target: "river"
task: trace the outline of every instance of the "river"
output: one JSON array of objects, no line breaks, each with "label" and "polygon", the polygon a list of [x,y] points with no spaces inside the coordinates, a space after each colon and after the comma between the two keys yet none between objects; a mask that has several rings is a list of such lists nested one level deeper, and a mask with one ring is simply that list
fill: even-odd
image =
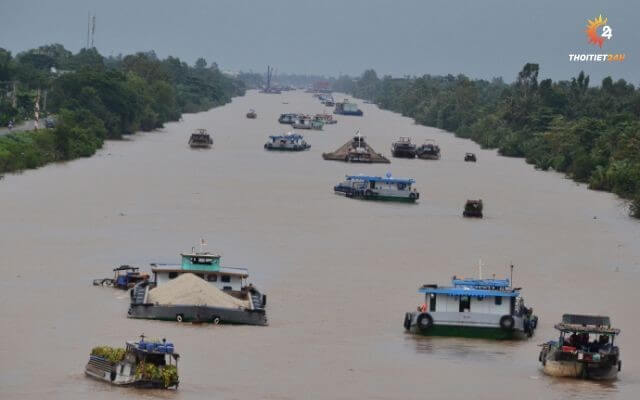
[{"label": "river", "polygon": [[[506,158],[446,132],[413,124],[412,120],[364,103],[364,117],[337,116],[338,124],[304,134],[312,150],[299,153],[264,152],[266,136],[287,130],[276,119],[283,112],[323,112],[323,107],[308,93],[260,94],[253,91],[223,107],[191,115],[156,132],[138,133],[128,140],[108,142],[96,156],[6,176],[0,183],[0,322],[0,399],[110,399],[131,398],[190,399],[469,399],[636,399],[640,390],[640,350],[632,340],[639,333],[640,223],[629,218],[621,201],[611,194],[592,191],[555,173],[537,171],[521,159]],[[179,253],[197,245],[202,236],[209,242],[208,250],[221,252],[223,265],[249,267],[252,282],[268,294],[269,327],[197,325],[127,319],[128,293],[90,285],[93,278],[108,277],[116,265],[179,261]],[[448,284],[452,275],[476,276],[481,259],[485,276],[508,276],[508,265],[514,263],[514,282],[541,320],[535,336],[527,342],[511,342],[417,337],[404,333],[403,316],[421,301],[416,289],[424,283]],[[542,374],[537,360],[538,344],[557,336],[553,326],[566,312],[610,315],[615,326],[621,328],[622,373],[610,384],[553,379]],[[102,344],[117,346],[142,334],[171,339],[180,353],[181,384],[178,392],[144,391],[113,387],[83,376],[90,348]],[[399,136],[412,136],[416,142],[435,138],[442,150],[441,161],[392,159],[392,164],[362,165],[323,160],[320,155],[345,143],[358,128],[375,150],[389,155],[390,143]],[[335,196],[331,187],[348,173],[384,174],[390,170],[394,176],[415,177],[422,198],[416,205],[366,202]],[[205,127],[215,136],[213,150],[190,150],[186,143],[193,128]],[[486,218],[472,221],[460,216],[467,198],[483,198]],[[476,152],[478,163],[462,162],[466,151]],[[259,112],[256,121],[244,118],[249,107]]]}]

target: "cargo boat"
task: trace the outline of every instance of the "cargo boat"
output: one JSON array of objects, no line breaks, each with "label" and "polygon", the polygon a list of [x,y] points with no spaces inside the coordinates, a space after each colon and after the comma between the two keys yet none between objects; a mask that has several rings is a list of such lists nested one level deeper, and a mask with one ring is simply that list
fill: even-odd
[{"label": "cargo boat", "polygon": [[454,275],[451,286],[441,287],[436,284],[425,285],[417,291],[424,296],[424,301],[415,312],[406,312],[403,325],[407,331],[428,336],[448,336],[495,339],[525,339],[533,336],[538,320],[531,308],[526,307],[520,295],[520,288],[511,288],[509,279],[458,279]]},{"label": "cargo boat", "polygon": [[394,201],[415,202],[419,197],[419,192],[412,188],[412,184],[416,181],[410,178],[393,178],[390,173],[384,177],[360,175],[346,175],[346,180],[334,186],[334,192],[350,198],[357,198],[369,200],[383,200]]},{"label": "cargo boat", "polygon": [[125,349],[116,349],[109,347],[97,347],[92,350],[84,372],[87,376],[119,386],[126,386],[142,388],[167,389],[173,387],[178,388],[179,378],[177,369],[179,356],[174,350],[174,345],[164,339],[160,341],[145,341],[143,334],[140,341],[127,341]]},{"label": "cargo boat", "polygon": [[289,133],[284,135],[275,135],[269,136],[269,141],[265,143],[264,148],[268,150],[291,151],[301,151],[309,149],[311,146],[304,139],[302,135],[293,133]]},{"label": "cargo boat", "polygon": [[335,105],[334,114],[344,115],[359,116],[363,116],[363,111],[359,109],[356,103],[352,103],[347,100],[342,101],[344,102],[336,102]]},{"label": "cargo boat", "polygon": [[390,163],[390,161],[380,153],[378,153],[365,141],[365,137],[360,135],[359,130],[354,137],[335,151],[330,153],[323,153],[322,155],[323,159],[348,162],[371,163]]},{"label": "cargo boat", "polygon": [[602,316],[563,314],[561,323],[555,325],[555,329],[561,333],[557,341],[550,341],[543,344],[539,356],[539,360],[543,367],[543,372],[548,375],[558,377],[577,378],[599,380],[614,380],[621,369],[620,350],[614,343],[615,337],[620,334],[620,330],[611,326],[609,317]]},{"label": "cargo boat", "polygon": [[421,159],[438,160],[440,159],[440,149],[438,145],[432,140],[427,139],[421,146],[417,147],[416,152],[416,156]]},{"label": "cargo boat", "polygon": [[415,158],[416,154],[416,146],[412,142],[410,137],[400,137],[398,141],[392,143],[391,152],[393,157],[402,158]]},{"label": "cargo boat", "polygon": [[213,144],[213,140],[208,133],[206,129],[196,129],[194,133],[192,133],[189,139],[188,143],[191,148],[210,148]]},{"label": "cargo boat", "polygon": [[[128,314],[129,318],[168,320],[183,322],[203,322],[260,325],[267,325],[266,310],[266,296],[251,284],[246,285],[246,280],[249,276],[246,268],[221,267],[220,262],[221,256],[205,252],[195,252],[193,249],[191,253],[181,254],[182,263],[178,265],[154,263],[152,267],[153,281],[142,282],[134,287],[131,291],[131,302]],[[149,292],[156,287],[176,278],[185,273],[192,273],[215,287],[236,298],[245,301],[248,306],[240,308],[216,307],[189,304],[183,305],[162,305],[149,302]]]}]

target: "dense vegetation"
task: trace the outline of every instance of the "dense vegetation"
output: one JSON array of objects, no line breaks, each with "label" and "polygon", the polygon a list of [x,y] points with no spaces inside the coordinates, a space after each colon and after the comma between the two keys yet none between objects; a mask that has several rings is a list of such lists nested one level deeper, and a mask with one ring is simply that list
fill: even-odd
[{"label": "dense vegetation", "polygon": [[0,102],[0,125],[7,125],[8,121],[33,118],[36,102],[44,115],[56,114],[57,122],[55,129],[16,133],[0,137],[0,173],[38,167],[49,162],[89,156],[102,146],[104,139],[116,139],[139,130],[149,131],[161,127],[164,122],[178,120],[183,112],[197,112],[228,103],[232,96],[244,94],[244,83],[222,74],[215,63],[209,66],[201,57],[192,67],[174,56],[161,60],[152,52],[105,58],[94,48],[81,50],[75,55],[57,43],[24,52],[14,57],[6,50],[0,48]]},{"label": "dense vegetation", "polygon": [[381,107],[414,118],[416,123],[448,130],[461,137],[472,139],[485,148],[497,148],[501,155],[524,158],[530,163],[543,170],[551,169],[565,173],[576,181],[588,183],[591,189],[611,191],[630,201],[630,214],[640,219],[640,91],[624,80],[613,81],[610,77],[603,79],[600,87],[590,87],[589,77],[582,73],[568,81],[538,80],[539,66],[535,64],[526,64],[513,84],[506,84],[501,79],[487,80],[472,80],[463,75],[433,76],[394,78],[387,76],[380,79],[374,70],[367,70],[358,80],[343,76],[335,82],[333,89],[375,102]]}]

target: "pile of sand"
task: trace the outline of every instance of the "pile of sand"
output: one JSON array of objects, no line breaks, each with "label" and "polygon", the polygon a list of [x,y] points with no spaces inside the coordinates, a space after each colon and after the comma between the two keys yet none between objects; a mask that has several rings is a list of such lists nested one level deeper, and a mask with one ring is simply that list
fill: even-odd
[{"label": "pile of sand", "polygon": [[202,279],[191,273],[183,273],[176,278],[149,291],[147,300],[151,303],[163,305],[204,305],[214,307],[237,308],[248,308],[248,301],[243,301],[225,293]]}]

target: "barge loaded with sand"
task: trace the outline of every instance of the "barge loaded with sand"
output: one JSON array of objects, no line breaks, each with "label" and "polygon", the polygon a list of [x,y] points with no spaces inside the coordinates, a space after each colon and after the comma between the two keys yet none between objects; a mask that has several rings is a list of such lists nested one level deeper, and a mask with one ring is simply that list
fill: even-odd
[{"label": "barge loaded with sand", "polygon": [[167,320],[182,322],[200,322],[260,325],[267,325],[266,310],[266,296],[251,284],[247,285],[248,271],[243,268],[220,267],[220,256],[202,252],[193,252],[186,254],[181,254],[183,262],[179,265],[163,264],[152,264],[153,281],[140,283],[131,290],[131,304],[127,316],[133,318]]},{"label": "barge loaded with sand", "polygon": [[92,378],[100,380],[119,386],[127,386],[141,388],[167,389],[173,387],[178,388],[179,382],[178,368],[177,367],[179,356],[174,350],[174,345],[164,339],[160,340],[146,340],[143,334],[138,342],[132,341],[126,342],[126,348],[115,348],[107,346],[94,347],[90,353],[89,360],[85,368],[85,374]]},{"label": "barge loaded with sand", "polygon": [[375,163],[390,163],[390,161],[380,153],[375,152],[373,148],[365,142],[365,137],[360,135],[359,130],[354,137],[335,151],[330,153],[323,153],[322,156],[324,160],[332,160],[348,162]]}]

